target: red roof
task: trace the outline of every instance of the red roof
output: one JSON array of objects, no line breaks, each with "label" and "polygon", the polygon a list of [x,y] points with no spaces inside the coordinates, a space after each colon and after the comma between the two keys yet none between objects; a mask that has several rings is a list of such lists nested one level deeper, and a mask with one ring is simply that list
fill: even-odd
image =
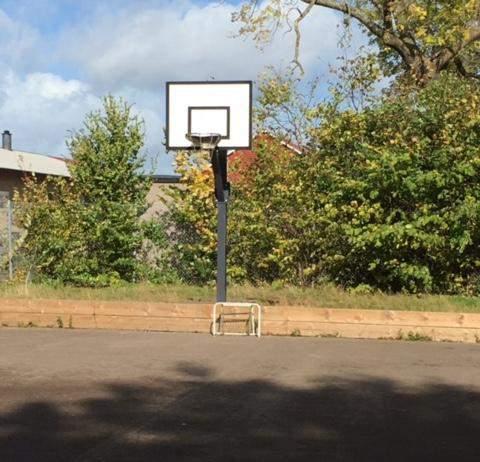
[{"label": "red roof", "polygon": [[238,183],[253,166],[258,158],[257,154],[251,150],[238,150],[229,155],[229,180],[233,183]]},{"label": "red roof", "polygon": [[[255,151],[243,149],[235,151],[229,155],[229,178],[232,183],[238,183],[243,178],[245,173],[249,171],[258,159],[258,157]],[[293,143],[283,141],[279,141],[279,143],[290,151],[292,151],[297,154],[301,154],[302,152],[301,147]],[[255,143],[273,141],[273,137],[267,134],[263,134],[255,137]]]}]

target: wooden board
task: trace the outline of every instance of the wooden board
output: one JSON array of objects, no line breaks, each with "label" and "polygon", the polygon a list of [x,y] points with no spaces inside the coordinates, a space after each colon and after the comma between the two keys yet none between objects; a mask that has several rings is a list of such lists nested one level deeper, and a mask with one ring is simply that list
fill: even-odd
[{"label": "wooden board", "polygon": [[[313,308],[294,306],[268,306],[263,308],[262,331],[264,335],[290,335],[359,338],[407,338],[415,334],[432,340],[445,341],[480,342],[480,314],[469,313],[420,312],[380,310],[334,309]],[[147,330],[176,332],[210,332],[212,304],[188,304],[112,301],[64,300],[0,299],[0,325],[4,326],[85,328]]]}]

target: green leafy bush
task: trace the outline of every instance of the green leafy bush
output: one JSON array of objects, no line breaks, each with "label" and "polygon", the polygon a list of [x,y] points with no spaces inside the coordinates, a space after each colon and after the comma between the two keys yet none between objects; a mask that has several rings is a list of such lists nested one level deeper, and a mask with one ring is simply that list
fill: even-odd
[{"label": "green leafy bush", "polygon": [[104,101],[103,111],[93,112],[87,116],[83,129],[73,134],[68,144],[72,157],[70,165],[71,179],[48,178],[42,181],[31,178],[27,179],[23,190],[16,194],[17,218],[21,227],[26,231],[18,249],[28,274],[34,273],[41,278],[86,286],[106,286],[122,280],[133,281],[139,277],[139,262],[137,257],[141,249],[143,238],[142,225],[139,219],[146,209],[146,198],[150,183],[142,171],[144,160],[140,152],[144,138],[143,123],[131,113],[131,108],[123,101],[108,97]]},{"label": "green leafy bush", "polygon": [[[287,153],[280,143],[268,138],[256,146],[257,159],[234,185],[230,214],[229,273],[231,280],[257,282],[278,280],[300,285],[314,285],[327,280],[360,291],[472,293],[480,293],[480,84],[446,74],[425,88],[402,96],[389,96],[361,111],[339,109],[334,100],[304,112],[309,124],[309,142],[303,154]],[[183,162],[189,169],[185,188],[179,193],[172,218],[180,233],[176,235],[174,255],[181,264],[180,278],[191,283],[188,278],[195,274],[195,282],[213,281],[215,262],[215,212],[211,187],[212,179],[205,164],[200,168],[189,162]]]},{"label": "green leafy bush", "polygon": [[[480,246],[480,89],[478,84],[446,75],[419,92],[388,101],[359,113],[350,111],[334,113],[316,130],[312,139],[313,145],[309,155],[302,158],[298,167],[303,174],[304,195],[310,195],[316,199],[304,213],[310,222],[306,229],[305,238],[316,240],[320,252],[318,256],[319,270],[343,286],[368,285],[382,290],[418,292],[479,292]],[[319,240],[309,232],[314,229],[321,230]]]}]

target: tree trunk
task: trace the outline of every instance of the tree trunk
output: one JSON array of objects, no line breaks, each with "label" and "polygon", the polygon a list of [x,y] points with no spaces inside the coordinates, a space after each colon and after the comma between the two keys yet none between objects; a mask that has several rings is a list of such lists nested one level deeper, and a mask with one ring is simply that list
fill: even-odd
[{"label": "tree trunk", "polygon": [[417,55],[410,66],[410,69],[413,76],[418,85],[422,87],[426,86],[429,82],[435,79],[439,76],[441,70],[436,62],[430,59],[420,55]]}]

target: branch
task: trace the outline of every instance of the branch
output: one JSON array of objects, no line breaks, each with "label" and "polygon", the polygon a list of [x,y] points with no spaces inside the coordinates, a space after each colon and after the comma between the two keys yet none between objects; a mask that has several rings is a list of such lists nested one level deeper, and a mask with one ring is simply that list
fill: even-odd
[{"label": "branch", "polygon": [[461,62],[459,55],[462,51],[474,42],[480,40],[480,27],[476,28],[468,29],[466,39],[459,44],[458,46],[454,47],[448,47],[439,52],[437,59],[437,65],[439,69],[443,69],[448,66],[448,64],[454,61],[457,68],[463,76],[464,75],[460,70],[457,61],[458,60],[460,64]]},{"label": "branch", "polygon": [[468,35],[464,41],[462,43],[459,51],[463,50],[465,48],[474,42],[480,40],[480,27],[475,27],[468,30],[467,31]]},{"label": "branch", "polygon": [[480,81],[480,74],[478,74],[471,72],[467,71],[462,61],[459,57],[455,57],[457,58],[454,58],[454,63],[459,73],[463,76],[469,78],[479,79]]},{"label": "branch", "polygon": [[309,14],[311,10],[315,5],[316,0],[310,0],[308,6],[303,11],[297,10],[299,11],[299,15],[294,22],[294,28],[296,37],[295,44],[295,52],[293,62],[299,69],[302,76],[304,73],[304,69],[299,59],[300,53],[300,47],[301,37],[300,24],[303,19]]},{"label": "branch", "polygon": [[372,2],[377,9],[377,10],[381,12],[383,7],[382,6],[382,2],[377,0],[372,0]]},{"label": "branch", "polygon": [[[383,35],[384,30],[380,27],[363,12],[360,8],[352,7],[345,2],[341,2],[334,0],[313,0],[314,5],[321,6],[338,11],[353,17],[363,24],[373,34],[379,37]],[[311,4],[312,2],[307,0],[302,0],[302,2]]]},{"label": "branch", "polygon": [[392,31],[393,29],[393,15],[392,11],[393,3],[395,3],[391,0],[388,0],[384,2],[383,11],[384,26],[385,30],[389,30]]},{"label": "branch", "polygon": [[[397,51],[408,66],[412,65],[415,57],[408,45],[390,29],[382,27],[375,23],[375,21],[368,17],[362,9],[350,6],[346,2],[342,2],[334,0],[315,0],[314,5],[321,6],[341,12],[356,19],[368,29],[371,33],[377,37],[387,46]],[[311,3],[307,0],[301,0],[305,3]]]}]

